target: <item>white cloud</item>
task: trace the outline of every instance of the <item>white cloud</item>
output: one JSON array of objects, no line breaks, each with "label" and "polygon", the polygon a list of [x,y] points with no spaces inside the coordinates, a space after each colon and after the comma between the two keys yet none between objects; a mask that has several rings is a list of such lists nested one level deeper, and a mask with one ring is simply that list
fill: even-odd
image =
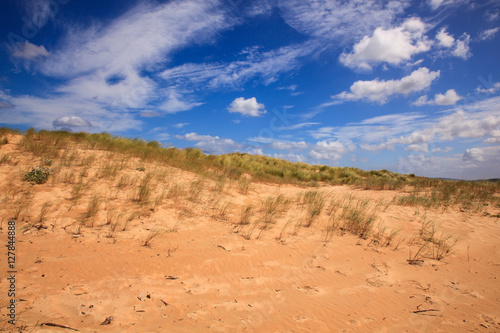
[{"label": "white cloud", "polygon": [[204,153],[209,154],[214,154],[218,155],[238,151],[243,151],[245,147],[231,139],[221,138],[218,136],[204,135],[200,135],[196,133],[192,132],[184,135],[176,135],[175,138],[190,141],[198,141],[193,147],[201,149]]},{"label": "white cloud", "polygon": [[376,102],[383,104],[387,102],[389,97],[393,95],[401,95],[406,96],[413,92],[421,91],[429,87],[433,81],[440,76],[440,71],[429,71],[428,68],[423,67],[413,71],[410,75],[398,80],[381,81],[377,79],[370,81],[356,81],[350,88],[350,92],[344,92],[331,97],[336,99],[350,101],[363,100],[371,102]]},{"label": "white cloud", "polygon": [[458,95],[454,89],[450,89],[444,94],[439,94],[441,93],[436,94],[433,100],[429,100],[428,101],[427,96],[421,96],[416,102],[412,103],[417,106],[428,105],[455,105],[459,100],[463,99],[463,97]]},{"label": "white cloud", "polygon": [[186,126],[190,124],[188,123],[178,123],[174,125],[173,126],[177,128],[181,128]]},{"label": "white cloud", "polygon": [[500,31],[500,27],[495,27],[497,28],[488,29],[484,31],[480,34],[479,38],[484,41],[487,40],[494,38],[495,35]]},{"label": "white cloud", "polygon": [[456,46],[452,53],[455,56],[461,58],[465,60],[471,57],[472,55],[470,51],[469,42],[470,44],[470,36],[466,33],[464,33],[461,37],[461,38],[456,41]]},{"label": "white cloud", "polygon": [[307,162],[306,158],[301,154],[288,153],[284,153],[282,154],[273,154],[271,157],[282,159],[293,162]]},{"label": "white cloud", "polygon": [[20,43],[17,48],[11,50],[13,57],[28,60],[38,60],[45,57],[48,57],[50,54],[43,45],[38,46],[29,42],[30,41],[25,41],[24,43]]},{"label": "white cloud", "polygon": [[492,133],[488,133],[492,136],[484,141],[484,143],[489,144],[496,144],[500,143],[500,130],[494,130],[490,132]]},{"label": "white cloud", "polygon": [[469,149],[466,149],[465,153],[463,155],[463,160],[466,161],[479,162],[483,162],[484,160],[484,153],[481,149],[477,148],[473,148]]},{"label": "white cloud", "polygon": [[56,128],[62,128],[81,127],[88,127],[92,126],[91,123],[77,116],[61,116],[53,121],[53,126]]},{"label": "white cloud", "polygon": [[347,146],[343,143],[339,141],[319,141],[314,145],[313,149],[309,152],[308,157],[314,160],[319,160],[317,161],[326,160],[335,162],[342,158],[342,156],[354,148],[352,145]]},{"label": "white cloud", "polygon": [[404,22],[401,26],[389,29],[385,29],[381,27],[375,29],[372,36],[366,36],[359,42],[355,44],[351,53],[342,53],[339,59],[341,63],[349,67],[354,68],[371,69],[373,64],[384,62],[396,65],[405,62],[410,61],[413,55],[424,52],[429,51],[432,44],[424,34],[426,30],[425,23],[418,18],[410,18]]},{"label": "white cloud", "polygon": [[175,113],[189,110],[198,106],[202,105],[204,103],[191,102],[180,99],[183,97],[177,91],[172,89],[167,92],[167,98],[159,107],[159,109],[167,112],[168,113]]},{"label": "white cloud", "polygon": [[446,28],[444,28],[440,30],[436,36],[436,38],[438,41],[440,46],[448,48],[453,46],[455,42],[455,38],[447,33],[446,30]]},{"label": "white cloud", "polygon": [[73,30],[67,35],[65,45],[52,56],[42,67],[42,71],[48,75],[67,77],[90,72],[106,70],[109,74],[118,73],[131,69],[138,70],[147,64],[151,65],[163,61],[176,50],[196,42],[203,42],[208,40],[218,32],[229,27],[229,23],[225,18],[216,1],[186,0],[188,1],[174,1],[159,5],[153,5],[141,3],[105,27],[93,26],[83,30]]},{"label": "white cloud", "polygon": [[280,150],[297,150],[295,149],[302,150],[307,149],[310,145],[304,141],[297,142],[291,141],[273,140],[269,146],[270,148]]},{"label": "white cloud", "polygon": [[423,143],[421,144],[412,144],[408,145],[405,149],[407,151],[414,151],[424,153],[428,152],[429,148],[429,147],[427,143]]},{"label": "white cloud", "polygon": [[210,140],[206,140],[199,142],[194,145],[197,148],[201,149],[204,153],[209,154],[213,154],[218,155],[238,151],[242,151],[244,147],[240,144],[230,139],[226,139],[217,137],[215,137]]},{"label": "white cloud", "polygon": [[438,152],[447,153],[453,150],[453,148],[449,147],[441,148],[437,147],[439,148],[434,148],[432,151],[432,153]]},{"label": "white cloud", "polygon": [[228,108],[229,113],[239,113],[245,116],[258,117],[268,112],[263,108],[265,108],[264,104],[258,103],[255,97],[250,98],[245,100],[244,97],[239,97],[232,102]]},{"label": "white cloud", "polygon": [[189,141],[203,141],[218,140],[221,138],[217,137],[219,136],[213,137],[209,135],[200,135],[196,133],[192,132],[184,135],[178,135],[174,136],[178,139],[181,139]]}]

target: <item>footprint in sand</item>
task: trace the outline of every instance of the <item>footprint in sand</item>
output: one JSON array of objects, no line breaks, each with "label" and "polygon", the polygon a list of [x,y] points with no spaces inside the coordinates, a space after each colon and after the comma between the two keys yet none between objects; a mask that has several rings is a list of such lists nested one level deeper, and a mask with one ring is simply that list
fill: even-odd
[{"label": "footprint in sand", "polygon": [[297,289],[309,295],[317,295],[321,293],[320,289],[319,289],[316,287],[306,286],[302,286],[304,287],[297,287]]}]

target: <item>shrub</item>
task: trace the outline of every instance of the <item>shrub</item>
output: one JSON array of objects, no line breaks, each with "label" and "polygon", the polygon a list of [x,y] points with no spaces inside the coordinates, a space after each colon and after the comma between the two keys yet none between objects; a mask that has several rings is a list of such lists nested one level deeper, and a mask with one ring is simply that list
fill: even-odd
[{"label": "shrub", "polygon": [[24,175],[25,180],[34,183],[38,184],[42,184],[47,182],[50,174],[50,170],[49,168],[45,168],[38,166],[36,166]]}]

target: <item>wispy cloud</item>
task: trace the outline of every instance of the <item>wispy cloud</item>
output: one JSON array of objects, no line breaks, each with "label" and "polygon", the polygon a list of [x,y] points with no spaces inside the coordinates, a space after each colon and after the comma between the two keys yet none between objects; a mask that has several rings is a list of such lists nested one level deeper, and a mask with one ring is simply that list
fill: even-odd
[{"label": "wispy cloud", "polygon": [[[355,40],[365,35],[372,33],[375,28],[389,26],[398,14],[401,14],[410,3],[407,1],[384,1],[380,0],[372,1],[351,1],[329,0],[313,0],[309,1],[295,0],[280,0],[278,5],[282,12],[286,23],[298,31],[311,37],[330,40],[334,39],[344,41],[351,40]],[[363,22],[363,24],[351,24],[354,22]]]},{"label": "wispy cloud", "polygon": [[302,65],[300,59],[312,53],[317,49],[317,45],[310,42],[302,44],[282,47],[275,50],[259,53],[251,52],[245,54],[245,58],[228,63],[203,63],[199,64],[189,63],[165,70],[159,75],[165,80],[180,86],[190,87],[194,89],[209,88],[213,89],[228,88],[235,89],[252,79],[259,78],[263,84],[267,85],[277,80],[280,74],[286,73],[296,69]]},{"label": "wispy cloud", "polygon": [[500,27],[498,27],[494,28],[485,30],[480,34],[479,39],[483,41],[493,39],[496,34],[500,31]]}]

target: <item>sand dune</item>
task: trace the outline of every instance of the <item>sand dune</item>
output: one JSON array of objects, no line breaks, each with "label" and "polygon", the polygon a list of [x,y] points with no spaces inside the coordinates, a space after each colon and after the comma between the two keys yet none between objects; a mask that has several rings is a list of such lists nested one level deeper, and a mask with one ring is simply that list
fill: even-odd
[{"label": "sand dune", "polygon": [[[72,329],[84,332],[470,332],[500,332],[500,257],[499,253],[500,219],[491,216],[499,213],[499,206],[484,206],[490,216],[453,207],[444,209],[397,205],[392,200],[400,192],[361,190],[353,187],[321,185],[317,188],[250,182],[247,194],[238,182],[229,180],[222,184],[183,170],[95,150],[75,149],[78,157],[57,169],[63,158],[54,159],[54,173],[46,184],[33,185],[23,181],[23,174],[41,159],[22,152],[19,146],[21,137],[9,135],[9,143],[1,146],[0,156],[11,155],[0,166],[2,246],[7,243],[7,222],[17,214],[16,256],[17,262],[17,321],[15,327],[7,322],[7,258],[5,250],[1,257],[0,329],[7,331],[68,332]],[[370,237],[360,238],[339,228],[329,228],[341,212],[329,208],[334,202],[355,205],[365,200],[376,219]],[[433,223],[440,233],[460,237],[451,254],[439,260],[426,257],[417,265],[409,265],[408,260],[422,246],[414,238],[426,223]],[[304,194],[313,191],[324,196],[324,208],[308,223]],[[152,173],[149,201],[143,205],[134,198],[148,172]],[[123,168],[114,176],[99,176],[108,161],[123,162]],[[73,192],[79,178],[90,184],[80,199],[75,202]],[[96,217],[84,218],[93,197],[100,198]],[[273,211],[266,211],[266,200],[276,200],[280,195],[281,200]],[[387,246],[383,245],[390,231],[400,231]],[[39,215],[45,202],[50,206],[41,224]],[[88,164],[76,162],[93,155],[95,161]],[[242,224],[242,209],[253,205]],[[384,227],[384,238],[373,237]]]}]

